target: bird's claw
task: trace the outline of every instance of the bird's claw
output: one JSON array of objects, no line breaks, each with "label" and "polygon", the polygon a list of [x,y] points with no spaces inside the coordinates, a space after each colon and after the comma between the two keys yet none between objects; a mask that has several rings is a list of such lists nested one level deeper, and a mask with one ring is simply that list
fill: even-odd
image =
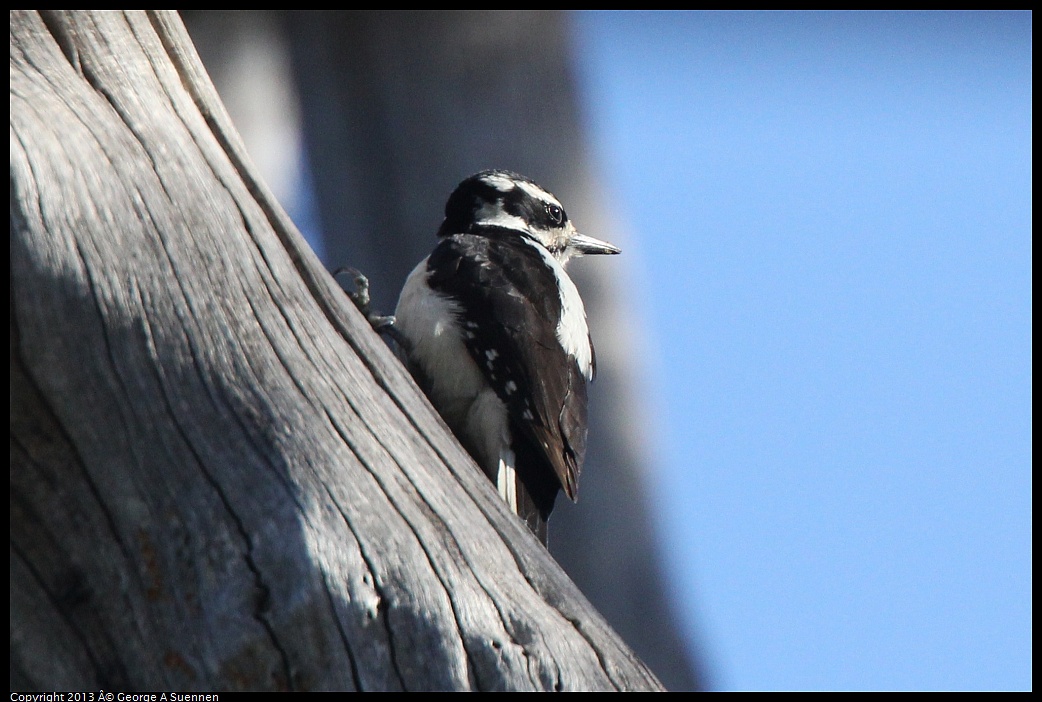
[{"label": "bird's claw", "polygon": [[370,291],[368,278],[358,270],[351,267],[341,267],[333,273],[335,278],[347,273],[352,277],[355,288],[355,292],[351,292],[345,289],[345,292],[359,310],[367,319],[370,315]]},{"label": "bird's claw", "polygon": [[367,277],[355,268],[351,267],[341,267],[334,272],[334,278],[346,274],[351,276],[355,287],[354,293],[345,289],[347,295],[377,333],[387,334],[396,341],[400,343],[399,336],[395,327],[395,317],[391,315],[381,315],[374,312],[371,308],[370,285]]}]

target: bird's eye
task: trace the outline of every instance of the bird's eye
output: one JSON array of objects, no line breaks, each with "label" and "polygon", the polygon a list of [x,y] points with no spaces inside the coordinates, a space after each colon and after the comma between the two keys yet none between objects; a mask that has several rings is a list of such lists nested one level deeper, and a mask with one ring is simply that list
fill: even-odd
[{"label": "bird's eye", "polygon": [[557,205],[550,203],[546,203],[546,210],[552,221],[557,225],[563,224],[565,216],[562,208]]}]

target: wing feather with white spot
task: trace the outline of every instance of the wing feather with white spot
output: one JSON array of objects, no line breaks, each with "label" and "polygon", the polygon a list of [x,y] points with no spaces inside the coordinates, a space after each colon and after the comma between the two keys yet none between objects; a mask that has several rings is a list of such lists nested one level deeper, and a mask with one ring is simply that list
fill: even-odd
[{"label": "wing feather with white spot", "polygon": [[[574,501],[586,446],[587,391],[585,379],[574,359],[566,354],[555,332],[560,306],[554,275],[531,246],[519,241],[517,233],[498,233],[493,229],[476,234],[458,234],[443,238],[430,257],[428,284],[434,289],[453,298],[461,307],[461,323],[468,351],[511,412],[515,431],[530,444],[529,450],[519,452],[519,477],[547,517],[559,487]],[[541,465],[522,465],[522,456]]]}]

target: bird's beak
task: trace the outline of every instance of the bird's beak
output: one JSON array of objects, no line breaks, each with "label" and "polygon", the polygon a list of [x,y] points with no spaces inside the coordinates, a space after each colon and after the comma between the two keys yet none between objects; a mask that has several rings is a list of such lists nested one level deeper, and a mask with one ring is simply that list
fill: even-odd
[{"label": "bird's beak", "polygon": [[568,246],[576,255],[621,254],[621,249],[607,242],[583,235],[576,232],[569,240]]}]

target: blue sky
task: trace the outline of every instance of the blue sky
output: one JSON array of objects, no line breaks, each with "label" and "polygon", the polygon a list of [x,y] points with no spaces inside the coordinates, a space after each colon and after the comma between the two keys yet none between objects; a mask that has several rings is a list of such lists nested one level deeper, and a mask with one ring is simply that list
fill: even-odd
[{"label": "blue sky", "polygon": [[626,254],[642,297],[634,302],[651,328],[653,401],[664,425],[656,465],[658,515],[693,643],[702,647],[714,687],[724,689],[1031,689],[1031,117],[1031,14],[1025,13],[584,13],[576,16],[580,73],[597,162],[627,236]]}]

